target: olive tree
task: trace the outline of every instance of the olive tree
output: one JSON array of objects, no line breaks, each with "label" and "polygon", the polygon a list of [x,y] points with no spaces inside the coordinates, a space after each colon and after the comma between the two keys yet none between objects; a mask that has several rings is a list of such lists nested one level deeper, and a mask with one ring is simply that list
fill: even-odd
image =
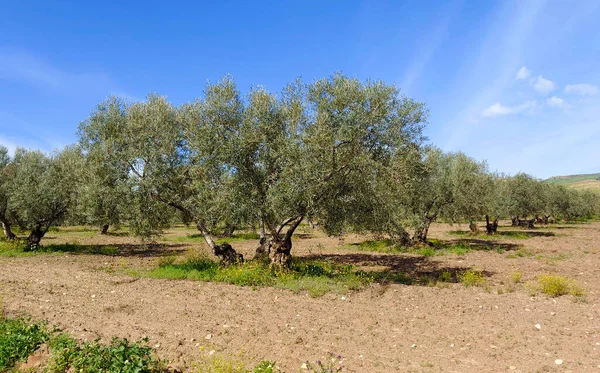
[{"label": "olive tree", "polygon": [[268,231],[257,253],[267,254],[272,253],[271,262],[278,265],[285,265],[291,257],[292,235],[302,221],[307,218],[318,221],[328,234],[341,234],[346,227],[360,227],[371,214],[375,182],[379,176],[380,169],[388,165],[394,155],[402,148],[420,143],[422,128],[426,120],[427,113],[423,105],[400,95],[395,87],[379,82],[361,82],[336,73],[332,77],[305,84],[299,81],[287,87],[278,98],[260,88],[251,92],[244,112],[239,144],[239,151],[236,155],[237,185],[246,190],[246,198]]},{"label": "olive tree", "polygon": [[65,219],[77,197],[79,178],[79,172],[82,166],[80,149],[74,148],[67,148],[50,156],[38,151],[30,151],[23,149],[17,149],[14,158],[14,173],[9,186],[9,209],[15,213],[26,229],[30,231],[27,241],[30,250],[38,247],[41,240],[51,226],[58,224]]},{"label": "olive tree", "polygon": [[[473,221],[485,214],[490,203],[493,180],[487,169],[485,162],[478,162],[462,153],[446,153],[434,147],[423,149],[414,148],[396,158],[388,171],[387,178],[383,178],[384,184],[379,190],[383,205],[388,207],[385,217],[388,222],[383,224],[391,235],[403,244],[426,243],[431,223],[441,218],[453,222],[465,220]],[[413,233],[411,238],[405,228],[412,228]]]},{"label": "olive tree", "polygon": [[421,129],[426,117],[424,106],[400,95],[396,88],[379,82],[362,82],[338,74],[307,85],[298,81],[286,88],[279,96],[259,88],[251,91],[244,101],[232,79],[227,77],[215,84],[208,85],[202,98],[176,108],[163,97],[151,94],[146,102],[126,104],[114,99],[102,104],[118,114],[108,120],[95,120],[101,108],[97,108],[80,126],[80,144],[88,154],[100,152],[127,169],[132,191],[137,194],[144,190],[152,199],[178,210],[194,223],[215,255],[225,263],[241,260],[241,256],[227,243],[217,245],[213,236],[219,225],[234,221],[257,223],[264,228],[262,251],[273,251],[272,263],[285,265],[291,256],[292,234],[306,217],[318,219],[329,233],[340,233],[346,225],[358,224],[363,218],[361,208],[366,208],[369,194],[365,192],[377,177],[377,167],[386,163],[401,147],[421,141]]},{"label": "olive tree", "polygon": [[4,146],[0,146],[0,224],[2,225],[3,231],[7,239],[13,239],[17,236],[11,230],[12,223],[9,214],[9,188],[11,176],[11,159],[8,153],[8,149]]},{"label": "olive tree", "polygon": [[[99,227],[100,234],[106,234],[110,226],[119,226],[127,220],[135,206],[131,201],[135,199],[130,191],[131,185],[129,171],[125,165],[111,157],[111,150],[105,142],[96,146],[92,152],[86,152],[81,175],[80,189],[76,209],[77,214],[76,221]],[[88,119],[93,127],[112,127],[117,131],[124,126],[125,114],[125,103],[118,98],[112,97],[98,106],[92,116]]]},{"label": "olive tree", "polygon": [[[239,126],[243,104],[231,79],[225,79],[219,83],[207,86],[204,99],[176,108],[163,97],[151,94],[146,102],[129,103],[113,98],[98,106],[88,119],[81,123],[79,129],[80,145],[91,156],[106,156],[116,169],[125,169],[128,178],[119,182],[128,185],[126,189],[133,193],[137,213],[131,223],[135,232],[146,235],[157,231],[169,222],[165,219],[166,207],[180,211],[194,223],[215,255],[225,262],[234,262],[241,258],[228,244],[216,245],[211,232],[235,204],[229,192],[233,171],[229,162],[232,146],[232,136]],[[104,115],[104,111],[112,114]]]},{"label": "olive tree", "polygon": [[519,216],[523,218],[532,217],[543,212],[545,205],[545,195],[543,187],[540,181],[531,176],[524,173],[519,173],[511,177],[505,177],[500,183],[500,197],[503,211],[505,215],[510,217],[513,225],[518,225]]}]

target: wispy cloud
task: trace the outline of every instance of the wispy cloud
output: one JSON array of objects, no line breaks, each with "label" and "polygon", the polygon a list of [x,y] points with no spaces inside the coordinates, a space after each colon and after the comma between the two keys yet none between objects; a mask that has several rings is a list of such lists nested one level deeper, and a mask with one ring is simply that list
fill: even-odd
[{"label": "wispy cloud", "polygon": [[531,71],[524,66],[517,71],[516,78],[518,80],[524,80],[530,77]]},{"label": "wispy cloud", "polygon": [[419,78],[431,60],[433,56],[448,36],[451,23],[463,5],[463,1],[455,1],[448,4],[450,5],[444,10],[446,15],[428,35],[422,46],[417,52],[411,63],[410,67],[404,75],[399,86],[406,92],[410,92],[413,85]]},{"label": "wispy cloud", "polygon": [[599,90],[598,87],[590,84],[584,83],[580,83],[582,84],[576,84],[566,85],[565,90],[564,88],[565,93],[570,94],[577,94],[583,96],[589,95],[593,95],[597,94]]},{"label": "wispy cloud", "polygon": [[48,63],[42,58],[26,51],[7,48],[0,48],[0,80],[7,80],[23,82],[59,92],[70,94],[81,94],[82,91],[86,92],[93,91],[108,91],[116,89],[116,85],[107,73],[103,72],[73,72],[58,68]]},{"label": "wispy cloud", "polygon": [[546,79],[541,75],[540,75],[534,80],[533,85],[534,89],[539,93],[544,95],[548,94],[556,89],[556,85],[553,81]]},{"label": "wispy cloud", "polygon": [[537,101],[529,101],[519,105],[513,106],[505,106],[498,102],[488,107],[483,110],[482,115],[485,118],[491,118],[504,115],[516,114],[524,112],[530,112],[537,107]]},{"label": "wispy cloud", "polygon": [[549,106],[558,108],[562,109],[566,109],[570,107],[562,98],[556,96],[552,96],[546,100],[546,102]]}]

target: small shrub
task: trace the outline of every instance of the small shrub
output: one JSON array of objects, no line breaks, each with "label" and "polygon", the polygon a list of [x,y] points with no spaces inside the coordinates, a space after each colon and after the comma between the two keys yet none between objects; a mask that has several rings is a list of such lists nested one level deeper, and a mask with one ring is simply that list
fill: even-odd
[{"label": "small shrub", "polygon": [[511,273],[511,278],[512,282],[516,284],[521,282],[522,280],[522,273],[519,271],[515,271]]},{"label": "small shrub", "polygon": [[585,293],[584,289],[574,280],[569,279],[564,276],[544,274],[537,277],[537,290],[551,297],[556,297],[569,294],[576,296],[583,296]]},{"label": "small shrub", "polygon": [[36,351],[40,345],[48,340],[49,335],[44,324],[32,323],[30,320],[23,318],[17,319],[0,319],[0,371],[7,371],[14,366],[17,362],[25,359]]},{"label": "small shrub", "polygon": [[466,287],[474,286],[478,286],[484,284],[485,280],[484,276],[482,272],[477,270],[466,270],[466,271],[462,273],[459,277],[460,280],[462,284]]}]

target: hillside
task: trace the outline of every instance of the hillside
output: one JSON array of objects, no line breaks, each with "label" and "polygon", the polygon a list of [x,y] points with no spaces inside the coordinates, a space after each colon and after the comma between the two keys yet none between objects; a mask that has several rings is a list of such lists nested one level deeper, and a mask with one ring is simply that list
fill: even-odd
[{"label": "hillside", "polygon": [[600,192],[600,173],[593,174],[581,174],[577,175],[557,176],[552,177],[545,181],[550,183],[554,183],[564,185],[571,188],[583,190],[586,189],[592,190]]}]

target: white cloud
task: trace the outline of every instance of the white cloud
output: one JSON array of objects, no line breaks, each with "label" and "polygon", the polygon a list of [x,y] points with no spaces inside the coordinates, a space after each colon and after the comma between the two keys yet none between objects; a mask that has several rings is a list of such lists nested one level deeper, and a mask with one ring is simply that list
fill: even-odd
[{"label": "white cloud", "polygon": [[593,95],[597,94],[599,90],[598,87],[590,84],[582,83],[583,84],[578,84],[566,85],[565,90],[564,88],[565,93],[570,94],[577,94],[582,96],[589,95]]},{"label": "white cloud", "polygon": [[530,76],[531,72],[531,71],[524,66],[517,71],[516,78],[518,80],[523,80],[527,79]]},{"label": "white cloud", "polygon": [[546,100],[546,103],[550,106],[558,108],[565,109],[569,107],[569,105],[561,98],[556,96],[552,96]]},{"label": "white cloud", "polygon": [[533,84],[533,86],[536,91],[541,94],[547,94],[555,90],[556,89],[556,85],[553,81],[546,79],[541,75],[539,75],[536,79]]},{"label": "white cloud", "polygon": [[482,115],[483,117],[492,118],[497,116],[521,113],[527,111],[531,111],[537,107],[537,101],[529,101],[520,105],[514,106],[504,106],[498,102],[490,106],[483,110]]}]

